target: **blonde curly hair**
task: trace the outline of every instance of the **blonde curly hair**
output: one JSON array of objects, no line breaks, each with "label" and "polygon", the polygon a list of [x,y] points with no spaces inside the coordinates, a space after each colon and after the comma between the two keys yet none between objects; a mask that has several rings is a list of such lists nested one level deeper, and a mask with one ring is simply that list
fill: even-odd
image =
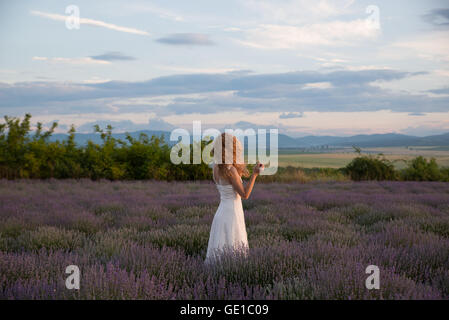
[{"label": "blonde curly hair", "polygon": [[[240,176],[249,177],[249,172],[246,165],[244,161],[243,147],[241,143],[234,135],[227,133],[223,133],[216,137],[214,143],[213,149],[214,157],[214,163],[218,165],[218,169],[220,176],[231,178],[231,173],[229,169],[233,166],[237,171]],[[230,141],[232,141],[232,147],[230,142]],[[230,158],[232,153],[232,159]]]}]

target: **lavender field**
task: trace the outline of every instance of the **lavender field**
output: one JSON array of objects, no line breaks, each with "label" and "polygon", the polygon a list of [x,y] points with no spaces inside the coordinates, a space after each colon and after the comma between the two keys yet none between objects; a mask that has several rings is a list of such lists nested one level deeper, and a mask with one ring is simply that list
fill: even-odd
[{"label": "lavender field", "polygon": [[[212,183],[148,182],[94,182],[89,180],[13,181],[0,180],[0,299],[449,299],[449,183],[407,182],[335,182],[299,184],[258,184],[249,200],[243,200],[251,254],[247,258],[226,256],[221,265],[209,266],[203,264],[211,223],[220,198]],[[81,271],[80,290],[68,290],[65,286],[65,268],[69,265],[78,265]],[[365,286],[365,267],[376,264],[380,269],[380,290],[368,290]]]}]

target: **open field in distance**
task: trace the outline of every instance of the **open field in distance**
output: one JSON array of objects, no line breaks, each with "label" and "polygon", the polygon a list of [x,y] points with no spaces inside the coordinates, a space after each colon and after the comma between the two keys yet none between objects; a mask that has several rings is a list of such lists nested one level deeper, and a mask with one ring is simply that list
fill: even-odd
[{"label": "open field in distance", "polygon": [[[344,149],[329,149],[329,151],[324,150],[319,152],[315,151],[305,152],[301,150],[279,150],[279,166],[289,166],[309,168],[317,167],[324,168],[340,168],[345,166],[357,155],[352,148],[346,148]],[[405,167],[405,162],[400,160],[410,160],[418,156],[422,156],[428,159],[434,157],[440,166],[449,166],[449,150],[441,150],[437,147],[386,147],[382,148],[366,148],[362,149],[362,153],[375,155],[381,153],[383,153],[387,159],[394,161],[397,169],[401,169]]]}]

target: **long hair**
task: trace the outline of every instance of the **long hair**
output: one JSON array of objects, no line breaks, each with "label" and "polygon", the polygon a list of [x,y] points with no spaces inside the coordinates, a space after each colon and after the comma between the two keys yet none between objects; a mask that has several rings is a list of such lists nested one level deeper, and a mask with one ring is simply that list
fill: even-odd
[{"label": "long hair", "polygon": [[[213,150],[214,154],[214,161],[218,166],[220,176],[230,178],[231,176],[230,167],[233,166],[235,167],[239,175],[247,177],[249,176],[249,172],[245,163],[244,162],[243,147],[239,140],[234,136],[228,133],[223,133],[215,138]],[[232,141],[232,152],[231,149],[231,143],[228,141]],[[232,155],[232,161],[231,158],[231,153]]]}]

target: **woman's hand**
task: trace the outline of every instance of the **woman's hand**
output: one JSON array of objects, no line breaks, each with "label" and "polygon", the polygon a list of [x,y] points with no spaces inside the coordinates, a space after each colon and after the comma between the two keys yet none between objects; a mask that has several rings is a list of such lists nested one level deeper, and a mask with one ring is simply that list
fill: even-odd
[{"label": "woman's hand", "polygon": [[240,195],[242,199],[248,199],[251,193],[256,179],[262,168],[262,171],[264,167],[263,164],[261,164],[257,163],[253,170],[253,172],[246,186],[243,185],[241,177],[237,171],[237,169],[233,166],[230,167],[231,174],[230,181],[235,191]]},{"label": "woman's hand", "polygon": [[259,175],[264,169],[264,164],[261,164],[258,160],[257,162],[253,169],[253,174]]}]

